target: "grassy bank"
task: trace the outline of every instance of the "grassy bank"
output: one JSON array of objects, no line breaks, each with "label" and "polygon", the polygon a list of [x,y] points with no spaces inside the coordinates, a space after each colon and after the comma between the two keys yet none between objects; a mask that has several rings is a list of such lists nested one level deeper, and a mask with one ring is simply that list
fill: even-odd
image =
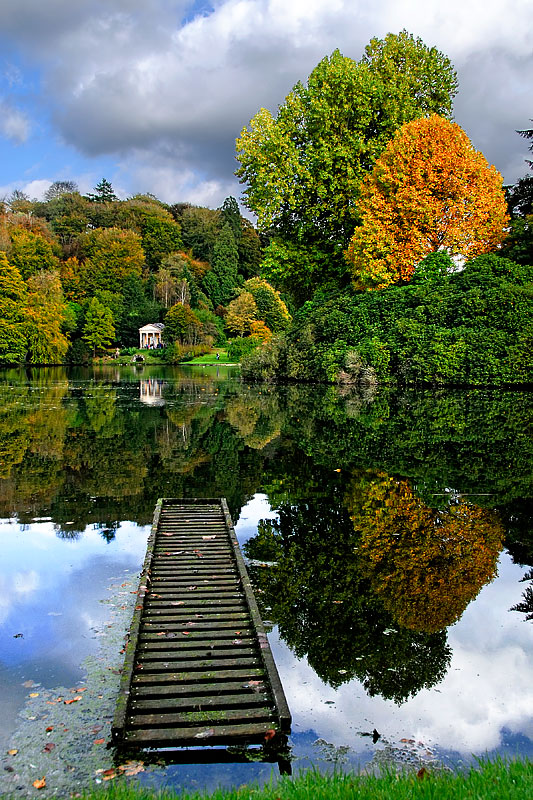
[{"label": "grassy bank", "polygon": [[[521,800],[531,795],[533,783],[533,763],[527,761],[483,762],[479,767],[460,774],[439,773],[431,774],[423,770],[418,775],[414,773],[398,775],[394,774],[379,777],[342,773],[324,775],[312,770],[301,773],[294,778],[282,778],[262,788],[247,785],[231,790],[218,790],[210,796],[211,800],[312,800],[425,800]],[[174,800],[177,795],[168,789],[158,792],[116,784],[83,795],[84,800],[151,800]],[[181,800],[206,800],[208,796],[201,794],[179,795]]]}]

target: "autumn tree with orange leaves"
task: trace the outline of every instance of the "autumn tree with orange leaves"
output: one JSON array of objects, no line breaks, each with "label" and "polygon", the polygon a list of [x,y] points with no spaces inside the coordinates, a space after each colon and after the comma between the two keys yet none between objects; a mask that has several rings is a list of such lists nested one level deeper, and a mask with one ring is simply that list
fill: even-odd
[{"label": "autumn tree with orange leaves", "polygon": [[357,553],[362,560],[363,570],[369,578],[373,589],[399,625],[412,630],[433,633],[455,623],[483,586],[495,577],[498,556],[502,548],[504,531],[500,521],[494,512],[466,502],[458,502],[439,509],[430,508],[415,493],[407,480],[395,478],[384,473],[367,473],[355,476],[346,500],[356,532],[361,536]]},{"label": "autumn tree with orange leaves", "polygon": [[363,224],[355,230],[346,254],[355,287],[361,289],[381,289],[391,284],[410,280],[419,262],[430,253],[442,251],[468,259],[494,250],[503,240],[508,220],[501,176],[494,166],[489,165],[482,153],[475,150],[465,133],[458,125],[436,115],[403,124],[378,159],[371,174],[365,179],[358,207]]}]

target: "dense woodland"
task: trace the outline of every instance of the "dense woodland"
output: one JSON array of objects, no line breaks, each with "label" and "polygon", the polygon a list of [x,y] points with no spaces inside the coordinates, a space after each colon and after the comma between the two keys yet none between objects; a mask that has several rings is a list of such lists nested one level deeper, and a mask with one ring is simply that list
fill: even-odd
[{"label": "dense woodland", "polygon": [[[165,357],[171,364],[229,342],[230,357],[242,360],[245,377],[348,383],[387,381],[473,384],[533,382],[533,176],[531,172],[511,187],[503,187],[501,177],[453,120],[453,101],[459,87],[455,70],[447,56],[404,31],[371,40],[359,62],[336,51],[318,63],[305,84],[296,83],[275,115],[261,108],[237,140],[238,175],[244,186],[243,201],[257,220],[257,229],[240,214],[237,201],[230,196],[217,211],[181,203],[168,205],[147,194],[119,201],[105,178],[84,198],[70,181],[53,183],[41,203],[16,192],[1,205],[0,224],[0,364],[81,362],[110,348],[134,348],[138,342],[138,328],[149,322],[165,323]],[[518,132],[532,143],[533,129]]]},{"label": "dense woodland", "polygon": [[209,350],[214,345],[225,345],[227,337],[252,339],[253,345],[287,326],[290,314],[277,292],[258,275],[262,249],[259,237],[251,223],[240,215],[237,201],[229,196],[218,211],[184,204],[168,206],[151,196],[139,195],[123,201],[117,199],[110,183],[103,179],[89,196],[82,196],[70,181],[52,184],[43,202],[33,201],[16,191],[0,207],[0,363],[80,363],[110,347],[138,348],[140,326],[158,321],[165,323],[165,357],[171,362]]}]

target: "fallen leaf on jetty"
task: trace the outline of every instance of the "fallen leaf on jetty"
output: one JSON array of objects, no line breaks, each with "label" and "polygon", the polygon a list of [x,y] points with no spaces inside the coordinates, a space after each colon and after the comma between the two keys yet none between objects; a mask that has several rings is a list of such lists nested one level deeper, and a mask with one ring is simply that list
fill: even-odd
[{"label": "fallen leaf on jetty", "polygon": [[39,696],[39,693],[37,692],[33,692],[29,694],[29,697],[34,698]]},{"label": "fallen leaf on jetty", "polygon": [[197,555],[198,558],[203,558],[203,554],[198,550],[194,550],[193,552]]},{"label": "fallen leaf on jetty", "polygon": [[94,744],[101,744],[105,743],[105,738],[99,738],[101,739],[96,739],[94,740]]},{"label": "fallen leaf on jetty", "polygon": [[117,776],[117,771],[114,769],[108,769],[103,772],[102,775],[103,780],[106,781],[113,779]]},{"label": "fallen leaf on jetty", "polygon": [[46,780],[44,775],[41,779],[38,779],[33,782],[33,787],[37,789],[42,789],[46,787]]},{"label": "fallen leaf on jetty", "polygon": [[205,540],[211,540],[216,539],[216,535],[209,535],[207,536],[202,536],[202,539]]},{"label": "fallen leaf on jetty", "polygon": [[69,705],[76,702],[81,700],[82,698],[82,696],[80,695],[68,700],[64,700],[64,704],[68,704]]},{"label": "fallen leaf on jetty", "polygon": [[48,753],[52,751],[56,746],[55,743],[51,742],[49,742],[44,746],[43,751]]},{"label": "fallen leaf on jetty", "polygon": [[46,732],[50,732],[53,731],[54,727],[55,726],[49,726],[46,728]]},{"label": "fallen leaf on jetty", "polygon": [[18,749],[12,749],[7,751],[8,755],[16,755],[18,753]]},{"label": "fallen leaf on jetty", "polygon": [[214,735],[214,729],[211,728],[201,732],[195,735],[195,738],[206,738],[211,736]]},{"label": "fallen leaf on jetty", "polygon": [[274,729],[270,729],[268,730],[267,730],[264,737],[265,741],[269,741],[274,738],[276,734],[276,730]]}]

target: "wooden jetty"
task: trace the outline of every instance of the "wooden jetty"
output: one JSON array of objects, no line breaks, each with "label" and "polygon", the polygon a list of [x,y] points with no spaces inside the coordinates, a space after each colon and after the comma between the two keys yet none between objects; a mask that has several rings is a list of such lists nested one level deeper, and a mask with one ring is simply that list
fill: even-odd
[{"label": "wooden jetty", "polygon": [[158,500],[138,592],[138,599],[131,626],[112,732],[113,744],[129,749],[158,749],[213,746],[262,745],[266,753],[284,751],[291,721],[290,714],[226,504],[224,499],[165,499]]}]

